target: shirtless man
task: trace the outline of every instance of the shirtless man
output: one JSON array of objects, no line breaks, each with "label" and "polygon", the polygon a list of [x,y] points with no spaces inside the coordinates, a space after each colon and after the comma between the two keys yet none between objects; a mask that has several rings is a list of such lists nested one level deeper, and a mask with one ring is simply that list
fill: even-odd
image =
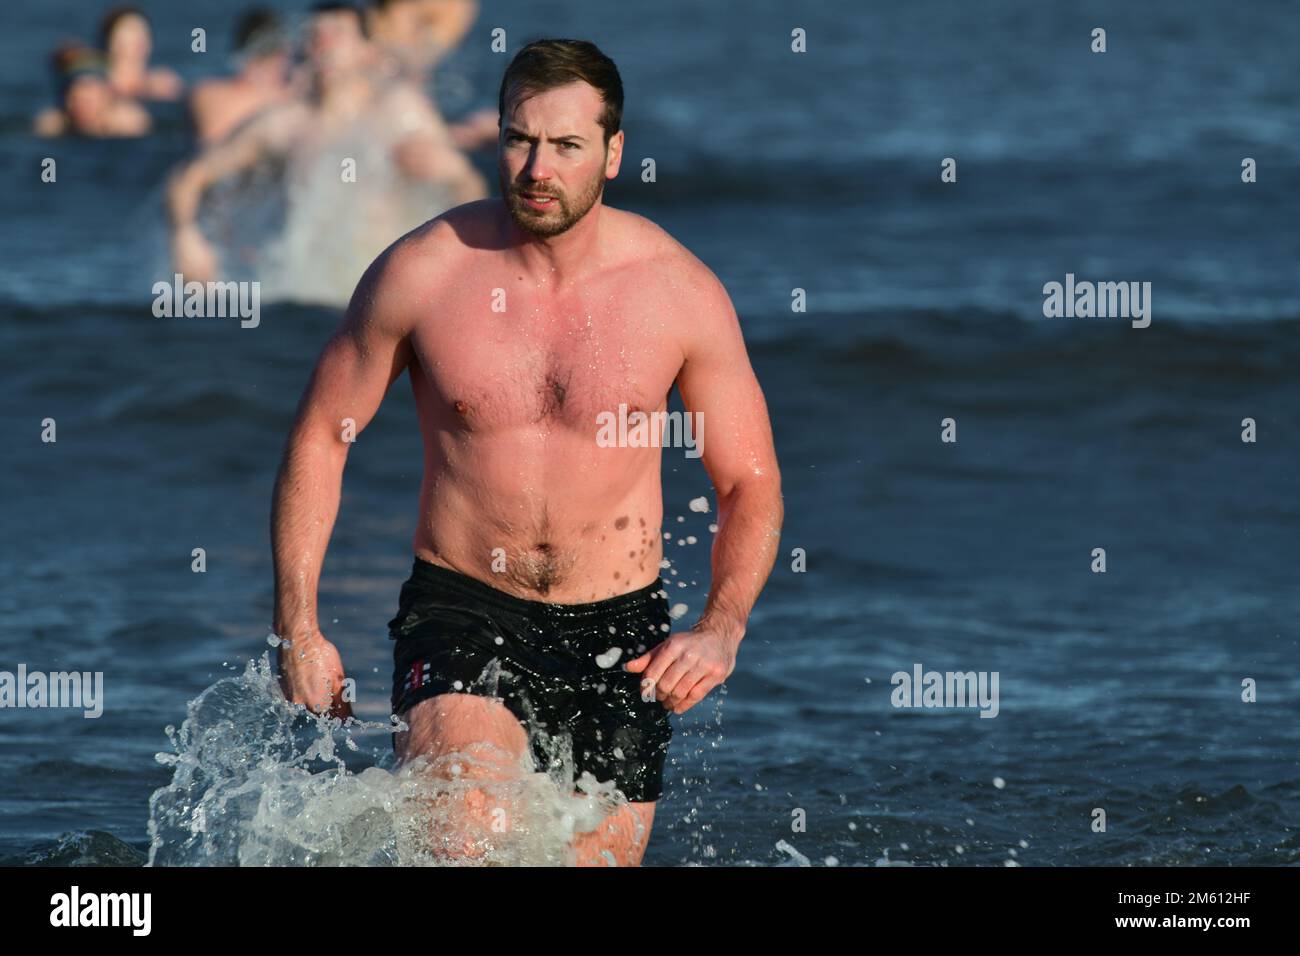
[{"label": "shirtless man", "polygon": [[[586,41],[542,40],[521,49],[505,72],[499,97],[502,127],[498,164],[502,196],[452,209],[393,243],[366,271],[302,398],[278,477],[271,520],[277,596],[272,627],[281,638],[281,679],[288,697],[315,710],[347,716],[340,654],[319,629],[316,604],[320,571],[338,508],[350,426],[364,429],[396,377],[409,371],[424,443],[424,473],[414,538],[415,566],[389,627],[396,649],[392,709],[409,727],[394,737],[400,762],[465,753],[483,757],[483,780],[516,773],[525,754],[544,763],[540,721],[551,736],[571,734],[575,776],[615,782],[628,801],[573,843],[578,865],[639,865],[649,836],[671,731],[669,713],[683,714],[731,674],[749,614],[773,566],[784,509],[767,410],[726,291],[709,269],[652,222],[602,203],[604,181],[617,175],[623,150],[621,83],[613,63]],[[660,451],[653,447],[601,447],[596,417],[625,403],[635,412],[662,412],[675,382],[687,409],[707,421],[701,457],[716,491],[719,515],[708,601],[695,627],[670,635],[665,585],[659,575],[664,527]],[[480,803],[465,799],[463,855],[476,856],[490,838]]]},{"label": "shirtless man", "polygon": [[[369,247],[363,262],[368,261],[391,240],[392,230],[379,242],[372,242],[375,229],[412,216],[392,172],[408,179],[441,183],[459,204],[487,195],[486,183],[452,141],[441,118],[417,89],[401,82],[377,86],[364,70],[370,56],[359,10],[342,3],[322,3],[315,6],[306,37],[312,89],[308,97],[264,110],[224,141],[204,151],[173,174],[166,190],[174,265],[188,280],[208,281],[221,272],[217,254],[196,224],[201,197],[214,185],[275,156],[287,160],[290,229],[315,238],[332,260],[352,261],[351,251],[335,248],[350,238]],[[341,181],[340,158],[356,157],[359,178],[387,180],[388,190],[365,190]],[[341,213],[348,203],[363,204],[349,223]],[[349,288],[362,267],[348,278]]]},{"label": "shirtless man", "polygon": [[277,16],[269,10],[255,9],[246,12],[237,24],[234,41],[234,56],[238,64],[238,73],[232,77],[214,78],[195,84],[188,102],[198,141],[203,147],[220,141],[247,119],[268,107],[287,99],[289,95],[288,73],[290,49]]},{"label": "shirtless man", "polygon": [[[462,42],[478,15],[478,0],[369,0],[365,11],[369,35],[376,49],[377,69],[381,75],[403,76],[424,90],[428,88],[434,68]],[[448,126],[452,139],[459,148],[472,151],[496,145],[499,131],[497,110],[481,109]]]}]

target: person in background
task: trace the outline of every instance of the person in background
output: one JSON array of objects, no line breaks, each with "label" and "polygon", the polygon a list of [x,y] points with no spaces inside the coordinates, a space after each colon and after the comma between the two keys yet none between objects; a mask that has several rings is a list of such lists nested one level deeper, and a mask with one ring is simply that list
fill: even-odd
[{"label": "person in background", "polygon": [[99,52],[79,41],[67,41],[54,51],[50,60],[56,88],[56,105],[43,111],[35,118],[34,131],[38,136],[49,137],[76,135],[99,138],[142,136],[150,130],[151,122],[148,114],[135,100],[117,95],[108,81],[106,63]]},{"label": "person in background", "polygon": [[[200,201],[211,187],[274,157],[285,162],[289,210],[285,234],[304,238],[293,245],[286,269],[304,274],[335,273],[362,259],[356,274],[395,236],[437,213],[412,202],[403,185],[412,182],[436,184],[453,205],[487,196],[487,182],[451,142],[445,124],[420,91],[407,82],[376,83],[369,71],[372,50],[366,39],[360,10],[346,3],[328,2],[316,4],[307,30],[306,53],[311,86],[309,94],[266,109],[173,173],[167,188],[173,258],[177,270],[198,281],[214,278],[221,271],[216,251],[197,226]],[[359,186],[340,178],[340,157],[354,158]],[[348,276],[348,292],[357,276]]]},{"label": "person in background", "polygon": [[244,12],[237,25],[234,38],[234,55],[238,72],[234,77],[208,79],[199,83],[192,90],[189,105],[199,144],[205,146],[220,141],[243,122],[266,108],[283,102],[289,95],[288,72],[290,53],[288,41],[279,18],[271,10],[256,8]]},{"label": "person in background", "polygon": [[367,32],[378,49],[387,71],[400,73],[420,84],[427,80],[434,67],[461,43],[479,14],[477,0],[369,0],[365,12]]},{"label": "person in background", "polygon": [[[405,79],[422,89],[428,89],[433,69],[462,42],[478,16],[478,0],[369,0],[365,13],[367,30],[375,50],[377,72],[382,76]],[[459,149],[472,150],[495,145],[499,134],[497,109],[484,108],[447,127],[453,141]]]},{"label": "person in background", "polygon": [[108,81],[116,95],[141,100],[178,100],[182,94],[183,84],[177,73],[166,67],[150,68],[149,61],[152,50],[151,28],[145,14],[136,7],[120,6],[110,10],[101,21],[100,32],[101,47],[107,62]]}]

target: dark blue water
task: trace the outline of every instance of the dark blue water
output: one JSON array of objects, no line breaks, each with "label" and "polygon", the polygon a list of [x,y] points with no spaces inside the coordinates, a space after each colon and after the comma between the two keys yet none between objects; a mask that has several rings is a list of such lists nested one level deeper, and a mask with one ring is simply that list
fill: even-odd
[{"label": "dark blue water", "polygon": [[[513,48],[537,35],[590,36],[618,61],[627,90],[627,163],[605,199],[658,221],[717,272],[735,301],[772,414],[787,501],[782,551],[725,690],[680,719],[647,863],[764,864],[833,857],[842,864],[1276,864],[1300,861],[1300,671],[1298,664],[1300,269],[1300,14],[1287,2],[887,4],[695,4],[675,0],[645,8],[571,2],[487,4],[472,41],[452,59],[437,93],[450,115],[492,103],[504,58],[487,52],[487,30],[504,25]],[[154,758],[193,696],[264,650],[272,596],[267,527],[272,481],[297,398],[337,312],[285,303],[266,307],[255,331],[228,320],[153,318],[151,283],[167,276],[159,182],[188,147],[180,114],[162,109],[156,135],[135,143],[38,142],[25,129],[46,91],[42,54],[70,30],[90,31],[98,5],[54,0],[4,14],[14,27],[0,30],[0,262],[0,361],[4,450],[0,668],[104,670],[106,713],[0,710],[0,858],[64,861],[144,858],[149,795],[172,777]],[[321,593],[321,620],[359,684],[363,716],[386,719],[391,648],[384,629],[407,571],[421,457],[411,401],[403,381],[351,454]],[[933,670],[998,671],[1000,715],[894,709],[889,676],[918,662]],[[1083,279],[1151,281],[1153,322],[1144,330],[1118,319],[1044,319],[1041,286],[1070,272]],[[231,23],[228,3],[152,3],[158,56],[192,80],[222,65],[187,53],[189,29],[206,23],[219,48]],[[709,520],[686,505],[711,489],[699,462],[665,456],[666,514],[707,543]],[[667,549],[686,587],[672,597],[702,608],[709,558],[704,544]],[[389,746],[375,734],[349,763],[362,770]],[[58,184],[38,180],[43,156],[59,159]],[[1092,27],[1108,29],[1108,53],[1088,52]],[[808,30],[808,54],[788,50],[794,26]],[[656,159],[658,182],[637,179],[640,157]],[[940,184],[939,163],[957,158],[958,183]],[[43,418],[58,420],[58,444],[39,441]],[[190,573],[192,548],[207,549],[208,573]],[[1239,181],[1243,157],[1258,161],[1258,183]],[[790,312],[791,289],[807,290],[808,312]],[[946,417],[957,420],[958,442],[938,440]],[[1258,702],[1241,702],[1242,679],[1258,682]],[[1241,442],[1242,419],[1257,421],[1258,442]],[[1097,547],[1107,549],[1107,573],[1089,571]],[[1091,832],[1093,808],[1106,809],[1107,832]],[[807,551],[806,573],[791,570],[792,549]]]}]

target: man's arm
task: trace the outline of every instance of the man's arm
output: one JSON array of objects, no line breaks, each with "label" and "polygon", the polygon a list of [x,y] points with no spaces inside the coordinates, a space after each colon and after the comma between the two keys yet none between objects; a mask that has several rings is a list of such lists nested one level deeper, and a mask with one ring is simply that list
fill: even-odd
[{"label": "man's arm", "polygon": [[488,195],[487,184],[466,156],[457,146],[445,121],[424,95],[408,83],[393,88],[386,96],[385,105],[392,122],[398,124],[400,138],[394,148],[394,162],[403,174],[411,178],[444,184],[450,189],[454,204],[458,205],[484,198]]},{"label": "man's arm", "polygon": [[428,53],[430,66],[438,63],[457,47],[470,30],[479,13],[477,0],[423,0],[423,39]]},{"label": "man's arm", "polygon": [[677,714],[690,708],[730,675],[749,614],[774,565],[783,513],[779,472],[765,400],[749,360],[734,307],[721,283],[702,265],[701,313],[692,325],[677,383],[686,409],[703,422],[701,457],[718,496],[719,528],[712,550],[712,578],[706,606],[694,629],[676,634],[627,666],[629,671],[644,671],[645,678],[654,681],[656,697]]},{"label": "man's arm", "polygon": [[296,120],[296,112],[290,108],[267,111],[237,130],[227,139],[206,149],[197,156],[177,169],[169,178],[166,189],[166,206],[171,229],[171,245],[174,266],[188,279],[206,281],[215,278],[218,270],[216,255],[197,226],[197,214],[203,196],[212,185],[255,165],[266,156],[283,150],[288,141],[287,133]]},{"label": "man's arm", "polygon": [[317,615],[317,591],[323,561],[338,510],[344,468],[350,442],[344,434],[359,435],[373,417],[389,387],[411,361],[409,334],[413,312],[403,285],[403,262],[409,255],[401,240],[374,261],[359,283],[340,327],[326,344],[299,405],[276,482],[271,519],[272,550],[275,573],[274,632],[291,646],[280,645],[281,682],[289,699],[317,711],[350,716],[350,706],[341,699],[343,669],[337,650],[320,632]]}]

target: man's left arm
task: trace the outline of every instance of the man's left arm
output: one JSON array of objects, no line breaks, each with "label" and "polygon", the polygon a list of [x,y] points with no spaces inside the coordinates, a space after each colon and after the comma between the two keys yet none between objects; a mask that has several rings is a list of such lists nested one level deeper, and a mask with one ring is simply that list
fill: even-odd
[{"label": "man's left arm", "polygon": [[684,346],[684,362],[676,381],[686,409],[703,427],[699,436],[701,457],[717,495],[719,521],[713,548],[710,592],[703,613],[692,630],[676,633],[644,655],[629,662],[626,669],[654,682],[655,695],[666,707],[679,715],[695,705],[734,671],[737,649],[746,631],[747,619],[774,565],[783,515],[780,478],[765,399],[750,363],[735,310],[723,286],[710,271],[701,266],[700,314],[694,317]]},{"label": "man's left arm", "polygon": [[440,183],[449,187],[455,204],[462,204],[484,198],[488,195],[487,183],[456,145],[444,120],[424,95],[409,84],[400,84],[389,91],[385,104],[398,130],[398,139],[394,147],[394,162],[403,174],[413,179]]}]

